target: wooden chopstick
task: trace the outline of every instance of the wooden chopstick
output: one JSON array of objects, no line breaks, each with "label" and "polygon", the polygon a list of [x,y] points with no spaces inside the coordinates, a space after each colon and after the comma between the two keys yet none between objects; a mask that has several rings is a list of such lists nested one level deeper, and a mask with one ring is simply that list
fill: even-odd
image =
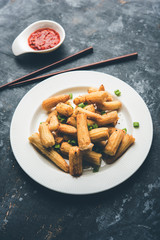
[{"label": "wooden chopstick", "polygon": [[33,78],[16,83],[10,84],[9,87],[20,85],[25,83],[32,82],[45,79],[46,78],[62,73],[68,72],[71,71],[79,70],[91,68],[104,65],[109,64],[116,62],[124,61],[125,60],[129,60],[137,58],[138,54],[136,51],[135,53],[133,53],[117,57],[101,61],[85,65],[77,67],[64,70],[59,71],[54,73],[52,73],[45,75]]},{"label": "wooden chopstick", "polygon": [[93,47],[89,47],[85,49],[78,52],[63,59],[46,66],[30,73],[19,78],[11,82],[4,84],[0,86],[0,90],[14,83],[19,82],[24,79],[32,76],[33,75],[41,73],[45,70],[50,69],[48,68],[54,67],[62,63],[65,63],[72,60],[77,57],[81,57],[82,55],[87,54],[93,52]]}]

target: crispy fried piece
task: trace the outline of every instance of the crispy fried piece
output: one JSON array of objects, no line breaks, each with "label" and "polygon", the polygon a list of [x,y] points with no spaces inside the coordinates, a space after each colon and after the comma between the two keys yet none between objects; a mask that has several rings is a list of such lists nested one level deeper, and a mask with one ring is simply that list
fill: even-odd
[{"label": "crispy fried piece", "polygon": [[99,91],[105,91],[104,85],[102,83],[98,90]]},{"label": "crispy fried piece", "polygon": [[86,106],[85,105],[84,109],[92,112],[95,112],[95,108],[93,104],[91,104]]},{"label": "crispy fried piece", "polygon": [[92,145],[91,140],[89,134],[87,123],[87,115],[83,113],[79,113],[77,116],[77,134],[78,144],[81,151],[91,150],[89,151],[91,151],[93,147],[93,143]]},{"label": "crispy fried piece", "polygon": [[80,151],[79,147],[75,146],[76,147],[71,147],[69,151],[69,170],[71,175],[74,176],[80,176],[82,173],[82,155]]},{"label": "crispy fried piece", "polygon": [[55,143],[54,137],[49,129],[48,123],[44,122],[42,122],[39,126],[39,132],[41,141],[43,146],[47,148],[51,147],[56,144]]},{"label": "crispy fried piece", "polygon": [[87,114],[87,118],[93,120],[95,120],[96,121],[101,119],[102,117],[102,116],[96,113],[91,112],[80,107],[77,107],[75,110],[75,114],[82,113],[86,113]]},{"label": "crispy fried piece", "polygon": [[67,172],[69,172],[69,167],[67,163],[65,161],[61,156],[60,154],[59,154],[51,148],[49,149],[47,149],[42,145],[39,134],[37,133],[33,133],[35,134],[32,134],[29,138],[30,143],[34,145],[37,149],[39,149],[41,153],[42,153],[58,166],[60,168],[64,171]]},{"label": "crispy fried piece", "polygon": [[[88,152],[83,152],[83,160],[84,160],[95,165],[96,165],[100,166],[101,162],[102,154],[92,151]],[[69,151],[72,146],[72,145],[67,142],[63,142],[61,145],[60,149],[61,153],[67,156],[69,155]]]},{"label": "crispy fried piece", "polygon": [[103,102],[103,103],[98,105],[98,109],[105,111],[106,110],[111,110],[109,111],[117,110],[121,108],[122,104],[121,102],[116,100],[117,101],[113,101]]},{"label": "crispy fried piece", "polygon": [[106,161],[108,164],[112,164],[114,162],[125,153],[130,146],[135,142],[135,139],[132,135],[126,134],[123,138],[119,148],[118,149],[116,155],[112,157],[110,155],[106,160]]},{"label": "crispy fried piece", "polygon": [[58,129],[59,132],[69,135],[76,136],[77,134],[77,129],[75,127],[65,124],[60,124],[59,128]]},{"label": "crispy fried piece", "polygon": [[78,104],[86,102],[89,104],[95,104],[93,103],[100,104],[107,100],[108,94],[107,92],[103,91],[95,91],[97,92],[93,92],[89,94],[81,96],[78,97],[73,100],[74,104],[78,105]]},{"label": "crispy fried piece", "polygon": [[75,117],[73,116],[69,117],[67,120],[67,124],[68,124],[75,127],[76,129],[77,125],[77,122]]},{"label": "crispy fried piece", "polygon": [[67,117],[71,116],[73,112],[73,108],[69,105],[64,103],[58,103],[56,107],[57,112],[61,115],[63,115]]},{"label": "crispy fried piece", "polygon": [[63,102],[63,103],[70,99],[70,95],[66,94],[67,95],[63,94],[65,95],[60,95],[51,97],[43,101],[42,104],[43,109],[49,111],[58,104],[58,103]]},{"label": "crispy fried piece", "polygon": [[97,88],[91,87],[88,89],[88,93],[97,92],[99,90]]},{"label": "crispy fried piece", "polygon": [[112,133],[108,140],[107,144],[103,151],[104,153],[108,155],[113,156],[115,155],[125,134],[125,132],[123,130],[119,129],[116,130],[116,131]]},{"label": "crispy fried piece", "polygon": [[98,128],[90,130],[89,133],[91,141],[92,142],[99,142],[105,140],[107,140],[109,137],[108,130],[109,129],[104,127],[102,128]]},{"label": "crispy fried piece", "polygon": [[117,111],[111,111],[113,112],[109,112],[106,114],[102,115],[100,119],[97,119],[97,122],[98,126],[105,126],[112,123],[116,121],[117,123],[118,119],[118,116]]}]

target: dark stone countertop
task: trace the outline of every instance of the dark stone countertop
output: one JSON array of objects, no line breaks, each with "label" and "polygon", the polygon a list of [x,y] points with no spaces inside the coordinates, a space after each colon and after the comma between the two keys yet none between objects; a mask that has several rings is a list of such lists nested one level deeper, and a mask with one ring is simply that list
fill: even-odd
[{"label": "dark stone countertop", "polygon": [[[144,163],[136,173],[126,181],[113,189],[98,194],[87,196],[75,196],[62,194],[46,189],[29,178],[20,167],[13,155],[10,143],[10,125],[13,114],[19,102],[23,97],[36,83],[29,84],[11,89],[6,89],[0,92],[0,222],[0,240],[33,240],[37,239],[49,240],[53,239],[62,240],[67,239],[86,240],[122,240],[126,239],[133,240],[137,239],[144,240],[158,240],[160,236],[160,166],[159,162],[160,148],[160,70],[159,65],[160,19],[160,0],[154,0],[105,0],[76,0],[64,0],[60,1],[50,0],[0,0],[0,7],[0,80],[1,84],[9,82],[32,71],[52,62],[72,54],[89,46],[93,46],[94,53],[73,62],[66,64],[65,68],[77,66],[137,51],[139,55],[137,60],[104,67],[100,67],[94,70],[110,74],[121,79],[135,89],[144,100],[150,110],[154,127],[154,135],[151,149]],[[16,57],[12,54],[11,45],[16,36],[26,27],[33,22],[42,19],[48,19],[60,22],[66,31],[66,38],[64,44],[55,52],[44,55],[27,55]],[[64,69],[61,65],[57,70]]]}]

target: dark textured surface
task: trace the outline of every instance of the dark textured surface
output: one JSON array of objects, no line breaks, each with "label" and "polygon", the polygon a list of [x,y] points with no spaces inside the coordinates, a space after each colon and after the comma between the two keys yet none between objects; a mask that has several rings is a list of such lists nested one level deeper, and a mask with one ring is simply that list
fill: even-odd
[{"label": "dark textured surface", "polygon": [[[11,119],[17,105],[22,98],[35,84],[26,85],[12,89],[6,89],[0,92],[0,208],[0,240],[7,240],[56,239],[61,240],[65,239],[120,240],[128,239],[133,240],[137,239],[144,240],[156,240],[160,239],[160,160],[160,86],[159,54],[160,28],[160,0],[137,0],[133,1],[113,0],[76,0],[65,0],[61,1],[47,0],[0,0],[0,83],[5,83],[40,67],[83,49],[88,46],[94,46],[94,53],[57,69],[64,69],[137,51],[139,55],[138,60],[96,69],[96,70],[113,75],[125,81],[139,93],[146,103],[151,113],[154,126],[154,135],[152,147],[146,160],[140,169],[128,180],[116,188],[99,194],[88,196],[73,196],[60,194],[44,188],[36,183],[25,174],[16,161],[11,150],[9,135]],[[31,23],[43,19],[57,20],[66,30],[66,39],[61,49],[47,55],[26,55],[19,57],[14,57],[11,50],[11,45],[16,36]]]}]

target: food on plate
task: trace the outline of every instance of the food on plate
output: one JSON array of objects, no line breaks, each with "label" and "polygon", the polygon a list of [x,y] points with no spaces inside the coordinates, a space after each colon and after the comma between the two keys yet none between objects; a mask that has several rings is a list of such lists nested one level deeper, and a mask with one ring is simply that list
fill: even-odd
[{"label": "food on plate", "polygon": [[107,143],[104,149],[104,153],[108,155],[113,156],[115,155],[120,144],[124,136],[125,133],[126,132],[120,129],[118,129],[114,131],[109,138]]},{"label": "food on plate", "polygon": [[107,102],[103,102],[103,103],[98,105],[98,107],[99,109],[104,111],[107,110],[111,110],[111,111],[120,109],[122,105],[123,104],[119,101],[111,101]]},{"label": "food on plate", "polygon": [[119,148],[118,149],[116,154],[114,155],[116,156],[108,157],[106,160],[106,161],[109,165],[110,164],[114,162],[128,149],[135,141],[135,139],[132,135],[126,134],[123,138]]},{"label": "food on plate", "polygon": [[71,147],[69,151],[69,166],[70,174],[73,176],[80,176],[82,173],[82,154],[79,148],[80,147],[75,146],[73,147]]},{"label": "food on plate", "polygon": [[93,146],[95,144],[91,143],[91,141],[88,128],[87,123],[87,115],[84,113],[78,113],[77,116],[77,135],[78,145],[81,151],[91,151],[93,147]]},{"label": "food on plate", "polygon": [[49,111],[59,103],[63,103],[69,100],[70,99],[70,95],[68,94],[64,95],[61,95],[55,96],[48,98],[47,99],[43,101],[42,105],[43,109]]},{"label": "food on plate", "polygon": [[48,123],[44,122],[42,122],[41,124],[40,122],[39,128],[39,132],[41,141],[43,146],[47,148],[54,146],[55,144],[54,136],[53,135],[49,129]]},{"label": "food on plate", "polygon": [[73,108],[68,104],[62,103],[58,103],[56,107],[57,112],[61,115],[68,117],[72,115],[73,113]]},{"label": "food on plate", "polygon": [[52,148],[48,149],[47,149],[42,145],[40,137],[38,133],[33,133],[29,138],[30,143],[31,143],[42,153],[52,161],[61,169],[66,172],[69,172],[69,166],[59,153]]},{"label": "food on plate", "polygon": [[[101,165],[102,159],[108,164],[113,163],[124,154],[131,145],[135,142],[135,138],[127,133],[127,130],[123,129],[119,129],[117,123],[119,118],[118,113],[119,109],[122,107],[122,103],[105,90],[104,84],[99,87],[100,88],[90,87],[87,94],[74,98],[72,103],[73,93],[54,96],[47,99],[42,102],[42,108],[47,111],[48,116],[47,116],[46,120],[39,124],[39,133],[33,133],[29,138],[30,143],[32,144],[44,155],[57,165],[59,168],[65,172],[69,172],[72,176],[77,177],[83,174],[83,168],[92,168],[96,173]],[[115,94],[120,96],[121,92],[117,89]],[[140,124],[137,122],[132,125],[137,128]],[[73,103],[76,105],[73,107]]]}]

